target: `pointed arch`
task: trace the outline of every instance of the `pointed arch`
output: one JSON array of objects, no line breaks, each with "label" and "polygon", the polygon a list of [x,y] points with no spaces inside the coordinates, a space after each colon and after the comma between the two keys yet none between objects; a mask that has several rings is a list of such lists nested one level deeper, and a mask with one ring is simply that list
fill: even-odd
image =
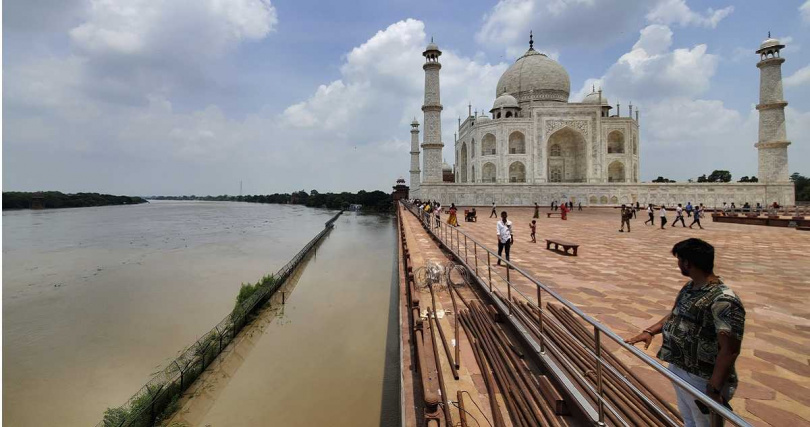
[{"label": "pointed arch", "polygon": [[509,183],[526,183],[526,169],[524,164],[520,161],[516,161],[511,163],[509,167]]},{"label": "pointed arch", "polygon": [[459,172],[460,177],[459,179],[461,183],[467,182],[467,165],[468,151],[466,141],[462,145],[460,153],[460,161],[459,165],[460,173]]},{"label": "pointed arch", "polygon": [[483,165],[482,170],[482,182],[486,182],[495,183],[497,175],[497,169],[495,164],[491,162],[488,162]]},{"label": "pointed arch", "polygon": [[490,133],[486,133],[482,139],[482,155],[496,155],[496,137]]},{"label": "pointed arch", "polygon": [[607,149],[609,154],[620,154],[625,152],[624,146],[625,142],[624,134],[621,131],[615,130],[608,134],[608,142]]},{"label": "pointed arch", "polygon": [[579,132],[567,126],[565,126],[550,135],[547,142],[548,161],[547,172],[547,179],[551,182],[585,182],[587,171],[586,144],[584,136]]},{"label": "pointed arch", "polygon": [[514,131],[509,135],[508,142],[509,150],[509,154],[526,154],[525,136],[522,132],[518,131]]},{"label": "pointed arch", "polygon": [[608,182],[626,182],[625,173],[625,168],[624,163],[619,160],[616,160],[609,164],[608,171]]}]

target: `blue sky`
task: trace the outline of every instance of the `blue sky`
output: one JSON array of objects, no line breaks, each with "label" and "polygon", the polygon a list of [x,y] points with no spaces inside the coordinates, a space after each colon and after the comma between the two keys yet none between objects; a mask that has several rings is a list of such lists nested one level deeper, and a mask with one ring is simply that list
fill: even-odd
[{"label": "blue sky", "polygon": [[409,122],[416,115],[421,122],[422,72],[420,51],[432,35],[442,49],[443,135],[446,159],[452,160],[453,126],[470,101],[476,109],[490,109],[499,75],[527,46],[528,30],[535,31],[535,46],[558,60],[570,73],[572,102],[596,81],[613,104],[620,102],[625,113],[628,100],[641,109],[641,179],[649,180],[661,175],[682,181],[717,168],[730,169],[735,177],[756,174],[756,110],[759,76],[754,51],[769,31],[786,42],[784,75],[791,170],[810,175],[810,1],[560,0],[505,0],[498,2],[373,1],[343,2],[241,0],[119,0],[6,0],[3,11],[3,190],[99,191],[132,194],[235,194],[242,179],[246,193],[267,193],[316,188],[321,191],[389,189],[398,176],[408,176]]}]

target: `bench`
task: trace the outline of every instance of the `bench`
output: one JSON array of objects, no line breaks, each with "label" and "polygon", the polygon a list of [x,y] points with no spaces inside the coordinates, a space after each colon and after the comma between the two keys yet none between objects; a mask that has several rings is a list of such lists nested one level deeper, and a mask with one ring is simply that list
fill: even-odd
[{"label": "bench", "polygon": [[556,239],[545,239],[547,244],[547,249],[551,251],[551,245],[555,245],[553,250],[559,251],[559,247],[562,246],[564,254],[568,255],[569,249],[573,249],[573,256],[577,256],[578,244],[571,243]]},{"label": "bench", "polygon": [[552,215],[557,215],[561,217],[561,212],[547,212],[547,218],[551,218]]}]

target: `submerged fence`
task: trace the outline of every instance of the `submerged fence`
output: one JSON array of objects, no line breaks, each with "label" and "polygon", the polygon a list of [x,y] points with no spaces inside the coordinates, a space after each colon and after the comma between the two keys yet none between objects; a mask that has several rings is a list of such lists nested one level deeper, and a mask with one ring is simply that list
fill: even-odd
[{"label": "submerged fence", "polygon": [[342,210],[325,223],[325,228],[310,241],[286,264],[273,275],[266,276],[257,283],[255,291],[212,329],[189,347],[178,357],[158,373],[137,392],[123,406],[107,409],[101,422],[95,427],[152,426],[162,421],[176,410],[176,403],[185,389],[191,384],[237,335],[248,322],[250,315],[261,307],[263,303],[279,289],[294,270],[305,257],[334,226],[334,223],[343,212]]}]

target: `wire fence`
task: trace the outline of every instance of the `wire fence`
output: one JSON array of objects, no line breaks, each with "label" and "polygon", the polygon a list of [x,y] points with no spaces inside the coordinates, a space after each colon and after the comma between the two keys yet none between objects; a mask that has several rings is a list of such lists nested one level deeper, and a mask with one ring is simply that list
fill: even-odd
[{"label": "wire fence", "polygon": [[155,375],[122,406],[106,409],[102,420],[95,427],[141,427],[152,426],[161,422],[172,414],[181,395],[248,323],[251,315],[271,296],[276,292],[305,257],[334,226],[334,223],[343,212],[342,210],[325,223],[325,228],[310,241],[286,264],[273,275],[266,276],[259,281],[255,291],[213,328],[194,343],[183,351],[181,355],[171,362]]}]

